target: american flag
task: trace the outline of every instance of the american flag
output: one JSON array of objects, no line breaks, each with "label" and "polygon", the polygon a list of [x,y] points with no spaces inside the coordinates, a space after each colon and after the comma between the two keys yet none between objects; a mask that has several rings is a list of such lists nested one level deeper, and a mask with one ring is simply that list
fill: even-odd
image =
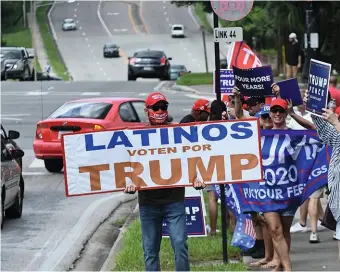
[{"label": "american flag", "polygon": [[253,223],[251,219],[246,218],[245,221],[245,227],[244,225],[245,231],[244,229],[245,234],[249,235],[250,236],[255,239],[256,239],[256,234],[255,230],[253,226]]}]

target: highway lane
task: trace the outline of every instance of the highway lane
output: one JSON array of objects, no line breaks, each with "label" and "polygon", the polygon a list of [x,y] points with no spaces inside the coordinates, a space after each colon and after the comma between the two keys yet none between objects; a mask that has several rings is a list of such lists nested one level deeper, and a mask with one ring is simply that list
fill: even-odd
[{"label": "highway lane", "polygon": [[[121,67],[126,67],[126,60],[123,58],[103,58],[103,44],[110,42],[117,42],[110,37],[100,21],[98,14],[99,1],[77,1],[73,3],[58,3],[54,5],[50,14],[52,24],[56,33],[58,46],[68,68],[75,81],[125,81],[128,76]],[[67,17],[74,18],[77,22],[79,29],[74,31],[65,32],[61,30],[61,22]],[[118,6],[122,5],[119,3],[115,2]],[[117,27],[113,29],[114,33]]]},{"label": "highway lane", "polygon": [[[25,151],[25,156],[23,162],[23,169],[26,186],[23,215],[21,219],[13,220],[6,220],[1,235],[2,256],[1,261],[2,270],[28,271],[37,270],[42,263],[48,258],[85,211],[91,204],[108,195],[65,198],[63,174],[50,174],[44,169],[43,162],[34,158],[32,143],[35,133],[36,122],[41,119],[41,114],[45,117],[52,111],[64,102],[74,99],[80,99],[85,97],[114,96],[139,97],[144,98],[153,91],[158,82],[60,82],[7,82],[2,82],[1,104],[3,123],[6,129],[14,129],[20,131],[21,137],[18,142]],[[168,90],[163,90],[170,103],[169,112],[177,122],[184,116],[189,113],[194,100],[199,98],[190,94]],[[8,118],[18,113],[27,115],[16,116],[17,122]],[[40,90],[43,95],[38,95]]]}]

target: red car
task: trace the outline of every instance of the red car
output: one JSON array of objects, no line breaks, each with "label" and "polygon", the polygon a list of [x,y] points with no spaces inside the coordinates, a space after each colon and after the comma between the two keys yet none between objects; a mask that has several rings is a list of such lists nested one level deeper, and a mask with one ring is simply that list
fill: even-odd
[{"label": "red car", "polygon": [[61,135],[66,133],[75,132],[84,132],[120,127],[131,127],[140,126],[148,123],[148,119],[144,112],[145,104],[144,100],[129,98],[90,98],[67,102],[57,109],[45,120],[38,122],[36,132],[36,137],[33,143],[33,147],[36,158],[44,160],[45,168],[50,172],[56,173],[61,171],[63,167],[61,141]]}]

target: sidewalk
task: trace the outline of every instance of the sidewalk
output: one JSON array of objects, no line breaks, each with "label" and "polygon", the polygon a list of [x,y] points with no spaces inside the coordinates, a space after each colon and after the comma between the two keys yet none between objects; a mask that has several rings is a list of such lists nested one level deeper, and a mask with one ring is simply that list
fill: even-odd
[{"label": "sidewalk", "polygon": [[[49,62],[47,54],[44,45],[41,35],[38,23],[37,22],[36,18],[34,18],[34,14],[30,13],[28,16],[28,24],[32,34],[32,43],[35,50],[36,57],[38,61],[43,72],[44,72],[48,62]],[[53,71],[53,67],[51,66],[50,76],[57,76]]]}]

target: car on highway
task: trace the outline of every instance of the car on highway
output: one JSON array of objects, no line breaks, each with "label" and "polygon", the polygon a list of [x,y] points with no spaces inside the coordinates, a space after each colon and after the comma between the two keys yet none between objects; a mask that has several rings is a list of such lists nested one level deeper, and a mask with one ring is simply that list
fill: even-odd
[{"label": "car on highway", "polygon": [[185,37],[184,28],[186,28],[182,25],[180,24],[176,24],[171,26],[171,37],[173,38],[180,37],[178,38],[183,38]]},{"label": "car on highway", "polygon": [[3,54],[5,59],[4,61],[6,72],[6,79],[18,79],[22,81],[27,80],[34,80],[34,56],[29,54],[25,47],[1,47],[1,54]]},{"label": "car on highway", "polygon": [[181,76],[184,74],[189,73],[191,73],[191,71],[188,71],[186,67],[183,65],[172,64],[170,67],[170,80],[176,80]]},{"label": "car on highway", "polygon": [[91,98],[71,101],[64,104],[57,109],[47,118],[37,123],[35,139],[33,143],[33,148],[36,158],[44,160],[45,167],[49,172],[56,173],[61,171],[63,166],[61,140],[61,136],[66,133],[95,131],[105,129],[134,127],[144,125],[148,123],[148,119],[144,112],[145,106],[144,100],[132,98],[124,98],[110,97],[108,98]]},{"label": "car on highway", "polygon": [[103,56],[104,58],[109,57],[120,57],[119,50],[119,46],[115,44],[105,44],[103,48]]},{"label": "car on highway", "polygon": [[22,215],[24,192],[25,186],[23,177],[21,172],[21,168],[17,162],[18,158],[23,157],[23,151],[19,149],[13,150],[10,152],[6,146],[6,142],[1,138],[1,198],[0,205],[1,215],[0,219],[1,223],[1,228],[2,230],[5,216],[9,218],[20,218]]},{"label": "car on highway", "polygon": [[162,80],[170,80],[170,63],[171,57],[167,57],[163,51],[159,50],[144,50],[133,53],[133,57],[129,57],[128,68],[128,81],[135,81],[138,77],[145,78],[158,78]]},{"label": "car on highway", "polygon": [[62,30],[65,31],[72,31],[77,30],[77,25],[74,19],[67,18],[66,20],[65,18],[62,24]]},{"label": "car on highway", "polygon": [[2,124],[1,125],[1,139],[4,143],[9,151],[10,152],[16,151],[17,150],[21,150],[23,155],[22,157],[17,157],[16,160],[22,170],[22,164],[23,166],[22,160],[25,153],[23,151],[15,140],[20,138],[20,133],[17,131],[13,130],[9,130],[7,134]]}]

